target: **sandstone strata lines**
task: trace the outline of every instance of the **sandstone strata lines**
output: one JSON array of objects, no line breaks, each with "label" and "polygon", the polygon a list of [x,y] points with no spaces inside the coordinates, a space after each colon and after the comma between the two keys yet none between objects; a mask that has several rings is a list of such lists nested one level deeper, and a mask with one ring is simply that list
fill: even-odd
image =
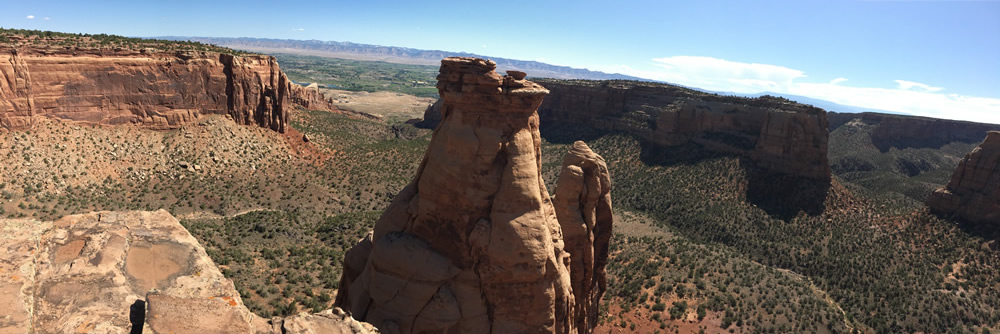
[{"label": "sandstone strata lines", "polygon": [[953,215],[974,223],[991,224],[994,228],[1000,225],[1000,131],[991,131],[980,145],[962,159],[953,174],[952,178],[945,188],[939,189],[932,194],[928,200],[928,205],[932,211],[944,215]]},{"label": "sandstone strata lines", "polygon": [[259,55],[234,55],[214,52],[84,49],[27,47],[19,49],[0,49],[0,128],[15,130],[31,128],[33,117],[48,117],[99,124],[135,124],[155,128],[175,127],[190,122],[203,114],[228,114],[239,124],[253,124],[284,133],[291,105],[321,110],[336,110],[331,101],[317,92],[292,83],[280,69],[274,57]]}]

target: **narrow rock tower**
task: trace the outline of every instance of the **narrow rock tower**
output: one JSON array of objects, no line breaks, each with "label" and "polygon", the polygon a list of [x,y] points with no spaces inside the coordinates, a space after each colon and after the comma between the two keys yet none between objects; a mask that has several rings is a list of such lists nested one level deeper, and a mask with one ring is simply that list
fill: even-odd
[{"label": "narrow rock tower", "polygon": [[606,288],[605,269],[612,224],[609,175],[605,162],[582,142],[575,143],[564,161],[557,187],[557,201],[550,198],[542,177],[538,108],[549,90],[524,78],[525,73],[509,71],[507,77],[496,74],[494,61],[473,58],[447,58],[442,61],[437,85],[443,102],[441,123],[437,127],[414,181],[402,190],[377,222],[373,232],[346,254],[343,276],[336,304],[386,333],[589,333],[596,324],[598,304]]}]

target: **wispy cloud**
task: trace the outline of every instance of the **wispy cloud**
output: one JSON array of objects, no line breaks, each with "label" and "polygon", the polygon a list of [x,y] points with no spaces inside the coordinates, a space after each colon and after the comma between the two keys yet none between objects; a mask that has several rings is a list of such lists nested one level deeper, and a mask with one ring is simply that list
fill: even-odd
[{"label": "wispy cloud", "polygon": [[914,89],[929,92],[933,92],[942,90],[944,88],[938,87],[934,87],[926,84],[915,82],[903,80],[894,80],[899,85],[899,89],[905,90],[909,90]]},{"label": "wispy cloud", "polygon": [[305,31],[305,29],[303,28],[293,28],[294,31],[300,31],[298,32]]},{"label": "wispy cloud", "polygon": [[28,15],[27,14],[26,19],[30,20],[35,19],[35,16],[33,15]]},{"label": "wispy cloud", "polygon": [[712,90],[724,90],[736,88],[736,92],[747,93],[758,92],[762,90],[773,90],[792,83],[794,79],[806,77],[802,71],[780,66],[755,63],[744,63],[709,57],[689,56],[675,56],[653,59],[654,64],[661,69],[653,73],[661,80],[679,83]]},{"label": "wispy cloud", "polygon": [[653,70],[640,70],[624,65],[605,66],[596,69],[607,72],[619,73],[715,91],[742,93],[757,93],[767,91],[812,97],[846,105],[899,112],[932,117],[995,123],[1000,124],[1000,98],[971,96],[954,93],[945,93],[945,88],[906,80],[894,80],[895,86],[886,81],[888,88],[852,86],[846,83],[848,79],[840,77],[824,82],[808,82],[803,71],[775,65],[739,62],[709,57],[683,56],[652,58]]},{"label": "wispy cloud", "polygon": [[48,21],[50,20],[50,17],[43,17],[43,20]]}]

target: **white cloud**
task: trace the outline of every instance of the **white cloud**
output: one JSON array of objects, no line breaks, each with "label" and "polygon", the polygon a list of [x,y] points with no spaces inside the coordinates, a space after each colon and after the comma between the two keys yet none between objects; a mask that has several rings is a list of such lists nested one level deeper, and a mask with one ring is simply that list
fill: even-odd
[{"label": "white cloud", "polygon": [[736,89],[732,91],[744,93],[758,92],[762,89],[776,89],[789,84],[795,79],[805,77],[802,71],[779,66],[755,63],[744,63],[709,57],[685,56],[675,56],[653,59],[654,65],[662,69],[658,72],[661,80],[683,84],[711,90],[721,90]]},{"label": "white cloud", "polygon": [[293,30],[298,31],[305,31],[305,29],[303,28],[293,28]]},{"label": "white cloud", "polygon": [[50,20],[50,17],[45,17],[42,19],[46,21]]},{"label": "white cloud", "polygon": [[943,89],[942,87],[934,87],[926,84],[915,82],[903,80],[894,80],[899,85],[899,89],[905,90],[909,90],[913,88],[924,91],[931,92],[939,91]]},{"label": "white cloud", "polygon": [[944,88],[905,80],[894,80],[896,87],[890,88],[845,86],[846,78],[839,77],[827,82],[803,82],[806,76],[803,71],[775,65],[738,62],[708,57],[676,56],[652,59],[653,70],[642,70],[623,65],[604,66],[595,69],[606,72],[619,73],[720,92],[750,93],[773,92],[804,96],[831,101],[840,104],[940,118],[965,120],[1000,124],[1000,98],[971,96],[943,93]]},{"label": "white cloud", "polygon": [[31,20],[35,18],[35,16],[33,15],[27,15],[26,18],[27,19]]}]

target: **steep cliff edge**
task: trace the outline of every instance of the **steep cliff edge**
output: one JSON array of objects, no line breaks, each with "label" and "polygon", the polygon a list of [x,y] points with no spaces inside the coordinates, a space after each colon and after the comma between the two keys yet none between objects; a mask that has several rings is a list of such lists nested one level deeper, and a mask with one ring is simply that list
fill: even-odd
[{"label": "steep cliff edge", "polygon": [[284,133],[288,120],[288,111],[293,105],[322,110],[336,110],[331,101],[317,92],[292,83],[280,69],[274,57],[261,55],[237,55],[208,51],[170,51],[149,49],[60,47],[49,45],[17,46],[0,44],[0,128],[11,130],[30,129],[34,117],[49,117],[98,124],[135,124],[156,128],[171,128],[190,122],[202,114],[226,114],[240,124],[253,124]]},{"label": "steep cliff edge", "polygon": [[590,333],[596,324],[598,303],[606,287],[605,272],[612,225],[610,178],[605,162],[582,142],[577,142],[565,159],[554,199],[550,198],[541,175],[539,119],[536,110],[548,91],[515,71],[504,77],[495,72],[495,62],[472,58],[448,58],[442,61],[438,86],[442,99],[442,122],[437,126],[414,181],[400,192],[375,225],[374,231],[345,255],[344,273],[335,305],[350,311],[355,318],[369,322],[387,333],[453,332],[460,333]]},{"label": "steep cliff edge", "polygon": [[992,131],[987,134],[986,139],[960,162],[947,186],[932,193],[927,203],[932,211],[939,214],[949,216],[955,216],[973,223],[991,224],[993,228],[1000,227],[1000,132]]},{"label": "steep cliff edge", "polygon": [[0,219],[0,301],[0,333],[256,333],[260,334],[317,333],[350,334],[375,332],[372,326],[355,321],[338,309],[283,318],[263,319],[248,311],[231,281],[225,278],[198,242],[177,220],[164,210],[152,212],[100,212],[68,216],[53,222],[42,222],[24,219]]}]

